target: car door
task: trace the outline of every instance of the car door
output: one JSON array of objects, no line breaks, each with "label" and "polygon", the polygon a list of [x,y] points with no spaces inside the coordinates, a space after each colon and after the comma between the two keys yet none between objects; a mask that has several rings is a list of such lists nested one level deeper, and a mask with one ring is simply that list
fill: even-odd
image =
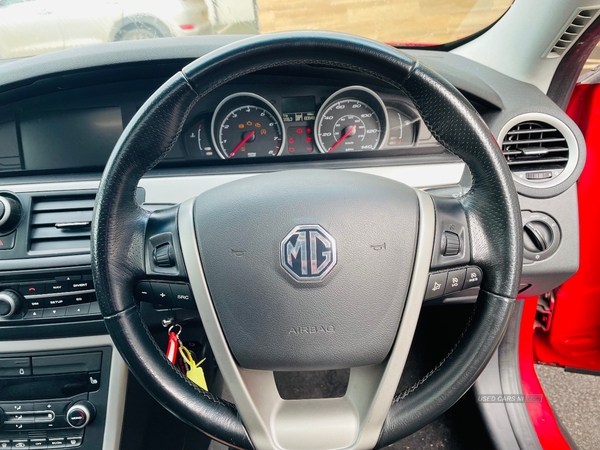
[{"label": "car door", "polygon": [[54,15],[53,0],[0,0],[0,58],[5,59],[31,56],[64,48],[64,40]]}]

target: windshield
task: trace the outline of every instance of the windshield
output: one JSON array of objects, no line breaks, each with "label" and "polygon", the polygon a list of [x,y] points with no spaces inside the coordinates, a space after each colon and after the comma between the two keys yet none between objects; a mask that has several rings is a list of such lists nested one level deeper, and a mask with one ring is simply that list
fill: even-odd
[{"label": "windshield", "polygon": [[510,7],[512,0],[0,0],[0,59],[27,57],[53,51],[93,44],[126,40],[216,34],[253,34],[292,30],[330,30],[354,34],[397,45],[431,45],[447,43],[473,34],[494,22]]}]

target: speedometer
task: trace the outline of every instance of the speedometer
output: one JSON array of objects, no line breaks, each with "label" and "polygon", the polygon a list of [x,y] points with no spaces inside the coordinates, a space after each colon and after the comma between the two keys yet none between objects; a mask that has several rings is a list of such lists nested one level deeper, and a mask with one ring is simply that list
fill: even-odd
[{"label": "speedometer", "polygon": [[325,153],[367,151],[376,150],[381,146],[386,130],[387,117],[385,108],[382,101],[374,92],[362,87],[357,87],[344,88],[332,95],[324,104],[318,114],[315,128],[318,148]]}]

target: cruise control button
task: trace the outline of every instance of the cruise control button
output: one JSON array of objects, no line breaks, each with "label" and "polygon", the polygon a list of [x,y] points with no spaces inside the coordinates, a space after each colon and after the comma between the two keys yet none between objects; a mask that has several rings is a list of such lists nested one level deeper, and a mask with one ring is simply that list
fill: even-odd
[{"label": "cruise control button", "polygon": [[65,307],[58,307],[54,308],[45,308],[43,311],[43,318],[58,317],[65,316],[67,308]]},{"label": "cruise control button", "polygon": [[135,288],[134,294],[135,298],[139,301],[150,302],[154,302],[154,295],[150,283],[146,281],[144,281],[137,284]]},{"label": "cruise control button", "polygon": [[434,273],[429,275],[429,279],[427,289],[425,296],[425,300],[431,299],[439,297],[443,295],[446,283],[447,277],[447,272],[442,272],[440,273]]},{"label": "cruise control button", "polygon": [[191,293],[189,285],[185,284],[171,284],[171,290],[174,298],[175,306],[182,308],[189,309],[196,309],[196,305],[193,297]]},{"label": "cruise control button", "polygon": [[166,306],[174,306],[174,301],[172,292],[169,284],[160,282],[151,282],[151,285],[154,296],[154,303]]},{"label": "cruise control button", "polygon": [[457,270],[449,271],[447,281],[445,287],[444,294],[448,294],[462,290],[466,274],[466,269],[459,269]]},{"label": "cruise control button", "polygon": [[483,273],[479,267],[472,266],[467,268],[466,272],[466,276],[464,284],[463,289],[467,289],[481,285]]}]

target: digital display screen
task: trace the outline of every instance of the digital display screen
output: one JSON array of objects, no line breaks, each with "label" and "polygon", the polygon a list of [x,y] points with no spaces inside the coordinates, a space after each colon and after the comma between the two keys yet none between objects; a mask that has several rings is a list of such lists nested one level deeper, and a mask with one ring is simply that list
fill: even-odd
[{"label": "digital display screen", "polygon": [[282,114],[284,122],[299,122],[314,121],[316,113],[315,109],[315,101],[313,96],[304,96],[302,97],[292,97],[282,98],[281,104],[282,106]]},{"label": "digital display screen", "polygon": [[102,108],[84,109],[23,114],[20,125],[24,164],[26,170],[42,170],[104,166],[107,160],[123,130],[123,123],[120,106]]}]

